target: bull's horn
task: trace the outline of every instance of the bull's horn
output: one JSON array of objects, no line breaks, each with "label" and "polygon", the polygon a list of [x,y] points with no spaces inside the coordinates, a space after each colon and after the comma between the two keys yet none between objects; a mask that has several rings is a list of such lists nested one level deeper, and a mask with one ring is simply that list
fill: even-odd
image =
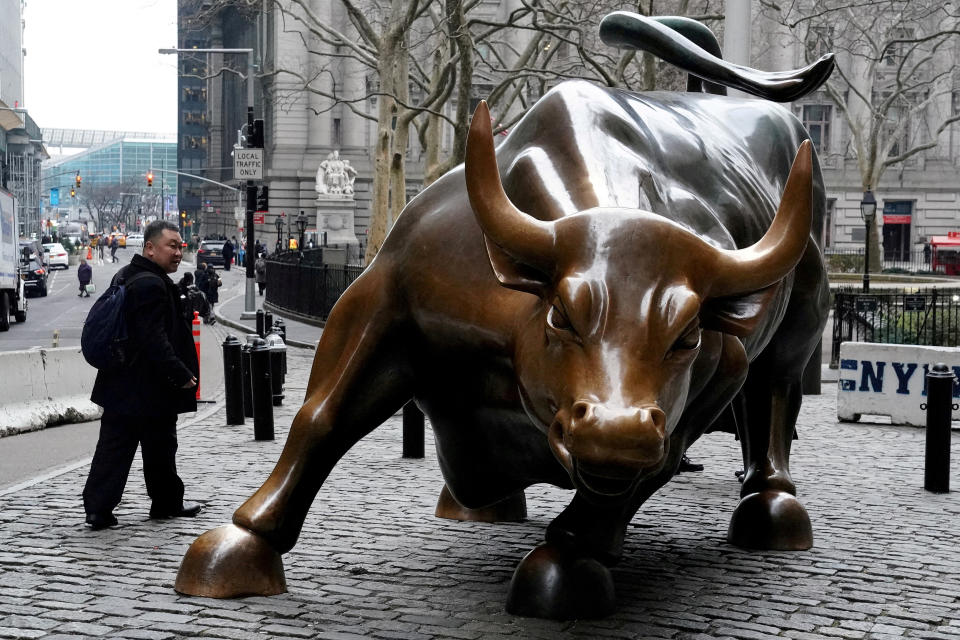
[{"label": "bull's horn", "polygon": [[485,101],[481,101],[475,111],[467,139],[465,163],[465,178],[469,199],[477,221],[487,238],[518,260],[535,267],[547,266],[551,263],[554,244],[554,231],[552,223],[538,220],[524,213],[514,206],[504,191],[500,178],[494,147],[489,111]]},{"label": "bull's horn", "polygon": [[777,213],[768,231],[758,242],[749,247],[738,250],[725,250],[720,252],[716,278],[710,290],[710,296],[719,297],[755,291],[771,285],[786,276],[799,261],[806,247],[810,235],[812,214],[812,146],[809,140],[805,140],[798,150],[787,181]]}]

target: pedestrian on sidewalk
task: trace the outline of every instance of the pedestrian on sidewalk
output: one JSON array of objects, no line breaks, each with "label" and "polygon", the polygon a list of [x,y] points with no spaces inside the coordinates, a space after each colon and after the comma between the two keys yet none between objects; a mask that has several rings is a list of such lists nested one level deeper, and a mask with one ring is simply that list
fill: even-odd
[{"label": "pedestrian on sidewalk", "polygon": [[99,437],[83,494],[86,522],[94,531],[118,524],[112,511],[120,502],[136,450],[140,446],[147,492],[151,499],[150,518],[193,517],[201,510],[202,505],[184,503],[184,486],[176,470],[177,433],[177,414],[196,411],[195,390],[199,368],[190,325],[185,322],[179,291],[168,275],[177,271],[182,257],[181,239],[176,225],[166,221],[154,221],[145,229],[143,250],[115,275],[112,283],[126,282],[124,309],[128,339],[127,345],[128,365],[98,371],[91,399],[103,408]]},{"label": "pedestrian on sidewalk", "polygon": [[104,265],[104,260],[105,248],[104,244],[106,239],[102,235],[95,238],[98,255],[98,265],[100,266]]},{"label": "pedestrian on sidewalk", "polygon": [[192,273],[186,272],[177,284],[184,306],[184,310],[185,318],[192,324],[194,312],[197,312],[205,324],[214,324],[215,320],[208,302],[204,293],[199,290],[194,283],[194,277]]},{"label": "pedestrian on sidewalk", "polygon": [[112,263],[120,262],[116,255],[119,247],[119,243],[118,239],[115,235],[110,242],[110,250]]},{"label": "pedestrian on sidewalk", "polygon": [[207,270],[207,262],[201,262],[194,273],[194,280],[197,287],[207,298],[209,301],[209,273]]},{"label": "pedestrian on sidewalk", "polygon": [[211,308],[212,309],[219,300],[219,296],[218,289],[222,286],[222,282],[214,267],[209,264],[206,265],[207,281],[207,287],[206,296]]},{"label": "pedestrian on sidewalk", "polygon": [[87,262],[86,258],[81,258],[77,272],[79,284],[79,297],[90,297],[87,287],[92,281],[92,267]]},{"label": "pedestrian on sidewalk", "polygon": [[224,271],[229,271],[230,269],[234,253],[234,247],[230,240],[225,240],[222,250],[222,255],[224,262]]},{"label": "pedestrian on sidewalk", "polygon": [[257,258],[254,266],[255,274],[255,281],[259,290],[259,295],[263,296],[266,285],[266,269],[265,256],[262,252]]}]

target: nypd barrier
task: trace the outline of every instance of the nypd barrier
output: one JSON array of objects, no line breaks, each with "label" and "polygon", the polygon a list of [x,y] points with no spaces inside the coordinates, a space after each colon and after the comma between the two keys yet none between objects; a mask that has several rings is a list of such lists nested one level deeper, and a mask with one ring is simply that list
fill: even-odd
[{"label": "nypd barrier", "polygon": [[[960,348],[845,342],[841,345],[838,388],[837,413],[840,421],[857,421],[862,414],[889,415],[892,423],[925,426],[926,418],[925,404],[926,400],[926,373],[937,363],[945,363],[960,379]],[[953,399],[960,398],[960,387],[954,383]],[[955,400],[952,416],[953,420],[960,419]]]},{"label": "nypd barrier", "polygon": [[78,347],[70,347],[7,352],[0,353],[0,368],[5,382],[0,387],[0,436],[35,430],[62,423],[80,422],[99,419],[102,410],[89,400],[96,374],[96,370],[87,364]]}]

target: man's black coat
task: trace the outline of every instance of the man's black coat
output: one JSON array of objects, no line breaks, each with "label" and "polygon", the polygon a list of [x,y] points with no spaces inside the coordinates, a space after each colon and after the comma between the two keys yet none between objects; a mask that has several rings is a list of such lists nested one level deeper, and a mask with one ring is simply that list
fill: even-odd
[{"label": "man's black coat", "polygon": [[129,367],[111,371],[99,370],[90,400],[104,408],[121,414],[157,416],[196,411],[195,388],[183,389],[193,376],[198,376],[199,368],[190,325],[185,322],[179,289],[160,267],[141,255],[135,255],[130,264],[121,269],[114,278],[112,284],[121,278],[128,282],[133,275],[143,272],[154,274],[138,278],[126,286],[125,309],[130,351],[133,361]]}]

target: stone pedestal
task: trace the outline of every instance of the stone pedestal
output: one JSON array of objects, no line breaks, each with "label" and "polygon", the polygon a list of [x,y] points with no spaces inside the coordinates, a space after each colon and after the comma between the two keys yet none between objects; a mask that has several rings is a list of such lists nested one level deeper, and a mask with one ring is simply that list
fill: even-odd
[{"label": "stone pedestal", "polygon": [[326,233],[326,245],[358,245],[359,241],[355,234],[354,225],[355,202],[352,197],[336,195],[319,195],[316,200],[317,216],[316,226],[318,243],[323,243],[323,234]]}]

